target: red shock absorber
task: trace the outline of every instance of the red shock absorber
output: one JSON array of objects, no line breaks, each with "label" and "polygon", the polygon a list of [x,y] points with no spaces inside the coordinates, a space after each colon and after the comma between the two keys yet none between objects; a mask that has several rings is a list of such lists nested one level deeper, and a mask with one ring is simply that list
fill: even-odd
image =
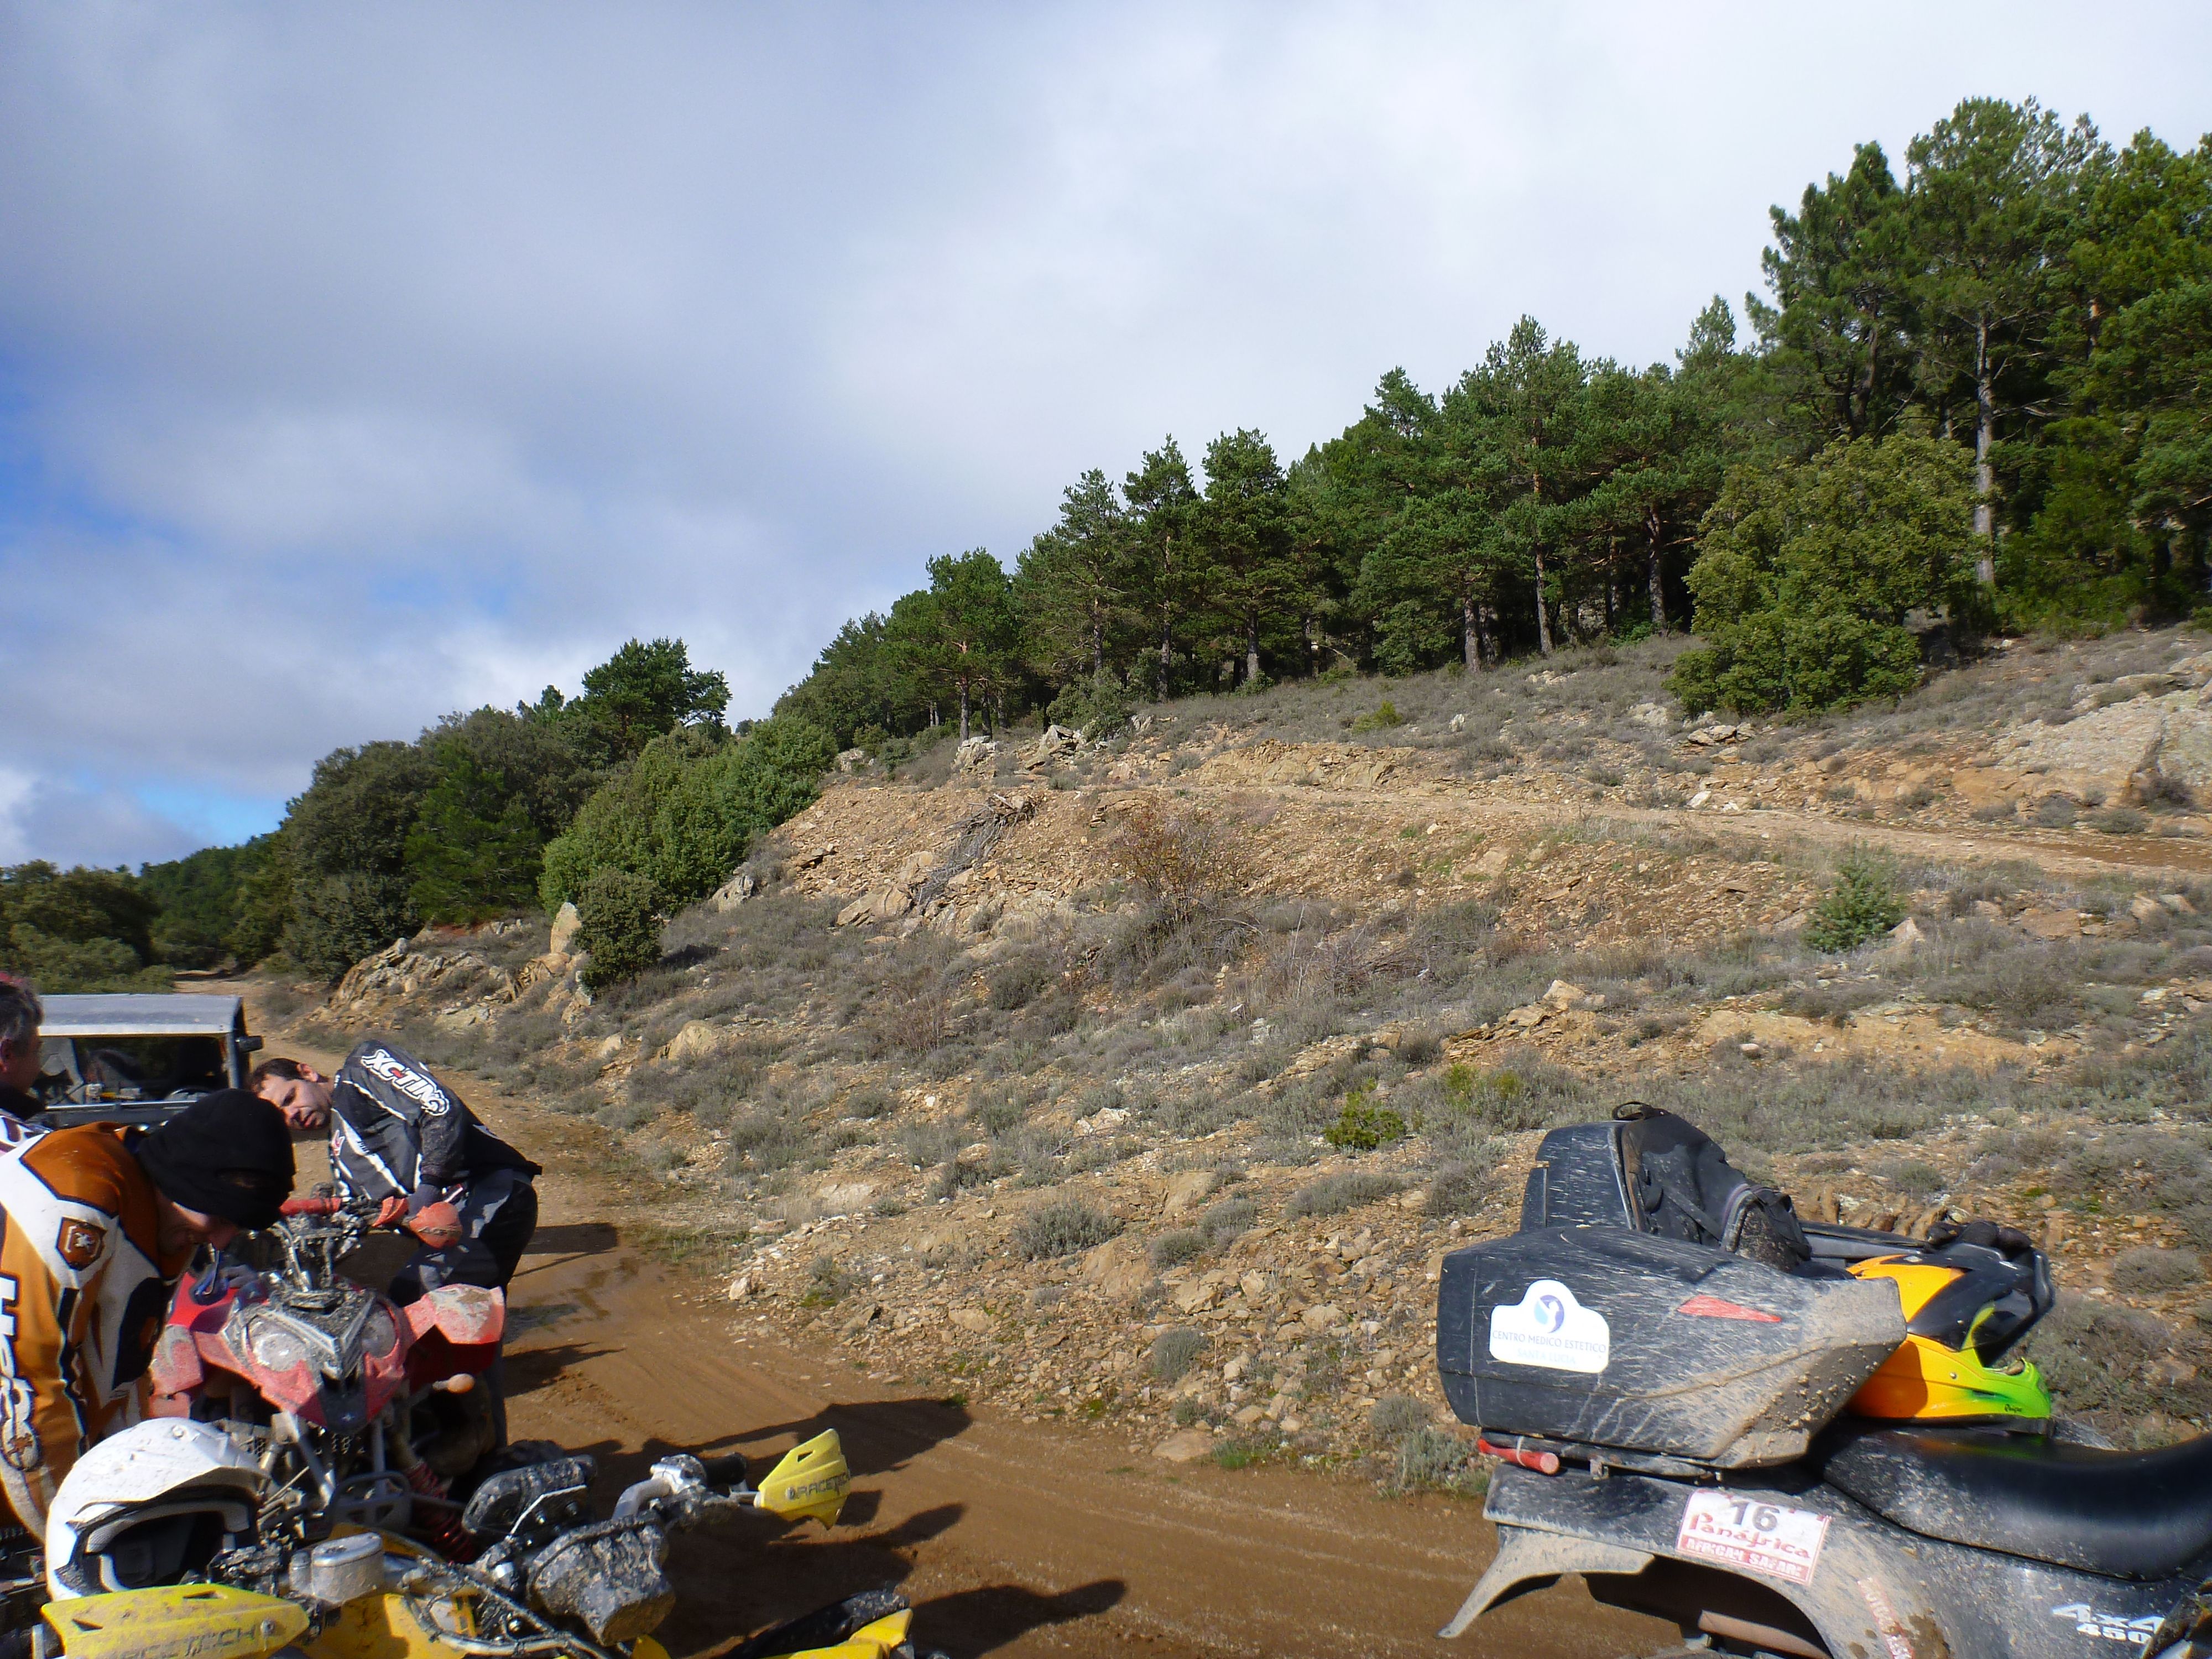
[{"label": "red shock absorber", "polygon": [[409,1484],[436,1518],[434,1526],[417,1528],[428,1534],[428,1541],[449,1560],[465,1561],[476,1553],[471,1538],[460,1523],[460,1509],[449,1499],[446,1484],[436,1476],[427,1462],[417,1461],[405,1471]]}]

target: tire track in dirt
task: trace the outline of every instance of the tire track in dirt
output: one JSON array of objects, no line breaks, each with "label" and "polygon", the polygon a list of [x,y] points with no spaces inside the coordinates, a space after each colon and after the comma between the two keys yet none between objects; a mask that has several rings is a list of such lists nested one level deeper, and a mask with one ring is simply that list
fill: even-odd
[{"label": "tire track in dirt", "polygon": [[[1164,1659],[1305,1659],[1458,1654],[1472,1659],[1603,1659],[1671,1645],[1674,1627],[1598,1607],[1574,1581],[1520,1600],[1450,1647],[1434,1638],[1494,1551],[1494,1535],[1474,1504],[1437,1497],[1383,1501],[1365,1485],[1294,1470],[1172,1467],[1131,1452],[1118,1434],[1024,1426],[783,1340],[761,1319],[740,1332],[730,1306],[623,1239],[651,1202],[606,1171],[589,1127],[505,1099],[470,1079],[467,1097],[488,1121],[544,1164],[540,1228],[514,1283],[508,1365],[512,1432],[594,1453],[610,1492],[671,1449],[770,1457],[828,1425],[838,1428],[855,1473],[854,1497],[837,1529],[747,1523],[675,1539],[670,1565],[681,1599],[661,1638],[678,1656],[720,1654],[753,1632],[857,1589],[897,1583],[916,1605],[916,1638],[955,1656],[1155,1654]],[[339,1057],[280,1041],[271,1048],[333,1070]]]}]

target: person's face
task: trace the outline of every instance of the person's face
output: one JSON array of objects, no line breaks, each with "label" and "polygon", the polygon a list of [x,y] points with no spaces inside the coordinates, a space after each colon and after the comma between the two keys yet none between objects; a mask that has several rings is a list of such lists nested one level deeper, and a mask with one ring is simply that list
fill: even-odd
[{"label": "person's face", "polygon": [[21,1042],[0,1039],[0,1085],[21,1091],[28,1091],[40,1076],[40,1043],[34,1036]]},{"label": "person's face", "polygon": [[195,1211],[164,1196],[161,1200],[157,1232],[159,1249],[165,1256],[188,1253],[191,1248],[203,1243],[220,1251],[236,1237],[240,1231],[237,1224],[225,1218]]},{"label": "person's face", "polygon": [[258,1089],[259,1097],[277,1108],[293,1130],[320,1131],[328,1126],[330,1103],[333,1085],[311,1068],[302,1067],[303,1074],[300,1079],[266,1078]]}]

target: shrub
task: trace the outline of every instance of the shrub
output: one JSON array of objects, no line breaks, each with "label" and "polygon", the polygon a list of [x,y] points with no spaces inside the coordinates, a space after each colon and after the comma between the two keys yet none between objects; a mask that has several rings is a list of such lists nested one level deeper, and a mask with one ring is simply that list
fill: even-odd
[{"label": "shrub", "polygon": [[2087,820],[2092,829],[2103,833],[2118,835],[2133,835],[2144,833],[2149,826],[2149,818],[2140,811],[2127,806],[2114,806],[2092,814]]},{"label": "shrub", "polygon": [[1399,1112],[1375,1105],[1369,1091],[1362,1087],[1347,1097],[1337,1121],[1323,1130],[1323,1139],[1330,1145],[1346,1150],[1371,1151],[1404,1138],[1407,1132],[1406,1120]]},{"label": "shrub", "polygon": [[1047,720],[1080,732],[1085,738],[1095,742],[1116,735],[1127,727],[1135,703],[1128,692],[1110,672],[1071,681],[1053,700],[1045,711]]},{"label": "shrub", "polygon": [[2027,1357],[2038,1365],[2059,1407],[2069,1416],[2086,1417],[2109,1433],[2127,1435],[2154,1410],[2180,1417],[2195,1417],[2212,1409],[2212,1386],[2201,1378],[2161,1389],[2144,1382],[2147,1365],[2171,1347],[2174,1334],[2153,1316],[2130,1309],[2104,1306],[2086,1297],[2062,1294],[2051,1313],[2038,1324],[2026,1345]]},{"label": "shrub", "polygon": [[1254,873],[1247,851],[1249,838],[1242,830],[1196,810],[1167,808],[1148,801],[1129,816],[1109,852],[1116,868],[1176,926],[1186,925],[1207,914],[1220,911],[1252,881]]},{"label": "shrub", "polygon": [[1174,1327],[1162,1332],[1152,1343],[1150,1353],[1150,1365],[1154,1376],[1162,1382],[1171,1383],[1180,1380],[1188,1372],[1206,1345],[1205,1334],[1190,1327]]},{"label": "shrub", "polygon": [[1071,1254],[1102,1244],[1119,1233],[1120,1224],[1114,1218],[1082,1200],[1071,1198],[1051,1200],[1031,1210],[1018,1222],[1012,1231],[1012,1243],[1029,1260],[1042,1260]]},{"label": "shrub", "polygon": [[1451,1434],[1425,1425],[1409,1431],[1400,1439],[1391,1486],[1400,1492],[1433,1488],[1473,1495],[1480,1493],[1486,1486],[1486,1474],[1473,1463],[1471,1448]]},{"label": "shrub", "polygon": [[2203,1277],[2202,1261],[2195,1251],[2139,1248],[2123,1251],[2115,1261],[2110,1275],[2114,1287],[2134,1292],[2154,1292],[2177,1289],[2200,1282]]},{"label": "shrub", "polygon": [[760,723],[742,739],[727,740],[708,728],[684,726],[648,742],[631,765],[587,799],[568,830],[545,848],[538,894],[549,912],[578,892],[592,871],[612,866],[652,879],[667,903],[679,906],[703,896],[726,878],[755,839],[810,804],[835,751],[826,733],[787,716]]},{"label": "shrub", "polygon": [[583,885],[577,896],[580,926],[577,945],[589,956],[583,977],[593,990],[632,979],[658,962],[660,953],[656,891],[651,880],[611,867],[594,873]]},{"label": "shrub", "polygon": [[1285,1210],[1292,1217],[1334,1215],[1379,1200],[1401,1190],[1405,1183],[1396,1177],[1368,1171],[1343,1171],[1323,1176],[1293,1194]]},{"label": "shrub", "polygon": [[817,1258],[811,1267],[808,1287],[799,1298],[799,1305],[805,1307],[825,1307],[833,1305],[853,1289],[856,1281],[845,1272],[832,1255],[825,1254]]},{"label": "shrub", "polygon": [[1416,1398],[1400,1392],[1389,1392],[1380,1396],[1370,1413],[1370,1429],[1376,1439],[1386,1443],[1396,1443],[1407,1435],[1431,1424],[1431,1408]]},{"label": "shrub", "polygon": [[1154,1243],[1149,1254],[1155,1269],[1164,1271],[1203,1255],[1208,1248],[1207,1237],[1195,1227],[1171,1230],[1162,1235]]},{"label": "shrub", "polygon": [[1249,1199],[1229,1199],[1210,1206],[1199,1218],[1196,1230],[1203,1236],[1208,1248],[1218,1249],[1250,1229],[1259,1218],[1257,1206]]},{"label": "shrub", "polygon": [[1407,1066],[1416,1067],[1427,1065],[1443,1054],[1443,1041],[1435,1032],[1424,1029],[1407,1030],[1402,1034],[1395,1052],[1396,1058]]},{"label": "shrub", "polygon": [[1350,729],[1356,732],[1362,732],[1394,728],[1404,723],[1393,702],[1385,698],[1374,710],[1359,716],[1352,722]]},{"label": "shrub", "polygon": [[874,1121],[890,1115],[897,1109],[898,1100],[889,1090],[874,1086],[864,1086],[853,1091],[844,1102],[844,1114],[847,1118],[861,1121]]},{"label": "shrub", "polygon": [[1804,933],[1805,943],[1816,951],[1838,953],[1849,951],[1897,926],[1905,917],[1906,910],[1896,893],[1890,868],[1864,848],[1854,848],[1839,865],[1836,884],[1820,902]]},{"label": "shrub", "polygon": [[1443,1218],[1470,1214],[1480,1209],[1492,1190],[1493,1177],[1491,1172],[1471,1164],[1453,1161],[1440,1167],[1430,1182],[1425,1200],[1425,1212],[1431,1217]]},{"label": "shrub", "polygon": [[1058,977],[1055,967],[1045,951],[1024,951],[1012,955],[991,968],[986,975],[986,987],[993,1006],[1005,1012],[1022,1008]]},{"label": "shrub", "polygon": [[1916,609],[1948,616],[1954,630],[1978,620],[1981,601],[1973,584],[1971,465],[1956,444],[1903,433],[1888,438],[1837,441],[1802,466],[1747,464],[1733,469],[1702,526],[1699,555],[1688,577],[1706,647],[1683,653],[1667,684],[1686,708],[1817,709],[1911,691],[1921,680],[1920,642],[1905,623]]}]

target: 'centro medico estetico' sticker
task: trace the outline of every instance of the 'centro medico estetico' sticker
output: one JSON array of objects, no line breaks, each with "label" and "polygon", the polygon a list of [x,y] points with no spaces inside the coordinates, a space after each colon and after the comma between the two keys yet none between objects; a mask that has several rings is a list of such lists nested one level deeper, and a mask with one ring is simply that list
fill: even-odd
[{"label": "'centro medico estetico' sticker", "polygon": [[1603,1316],[1580,1305],[1571,1290],[1558,1281],[1541,1279],[1531,1284],[1519,1304],[1495,1306],[1490,1315],[1489,1352],[1492,1358],[1508,1363],[1588,1374],[1601,1373],[1609,1363],[1610,1330]]}]

